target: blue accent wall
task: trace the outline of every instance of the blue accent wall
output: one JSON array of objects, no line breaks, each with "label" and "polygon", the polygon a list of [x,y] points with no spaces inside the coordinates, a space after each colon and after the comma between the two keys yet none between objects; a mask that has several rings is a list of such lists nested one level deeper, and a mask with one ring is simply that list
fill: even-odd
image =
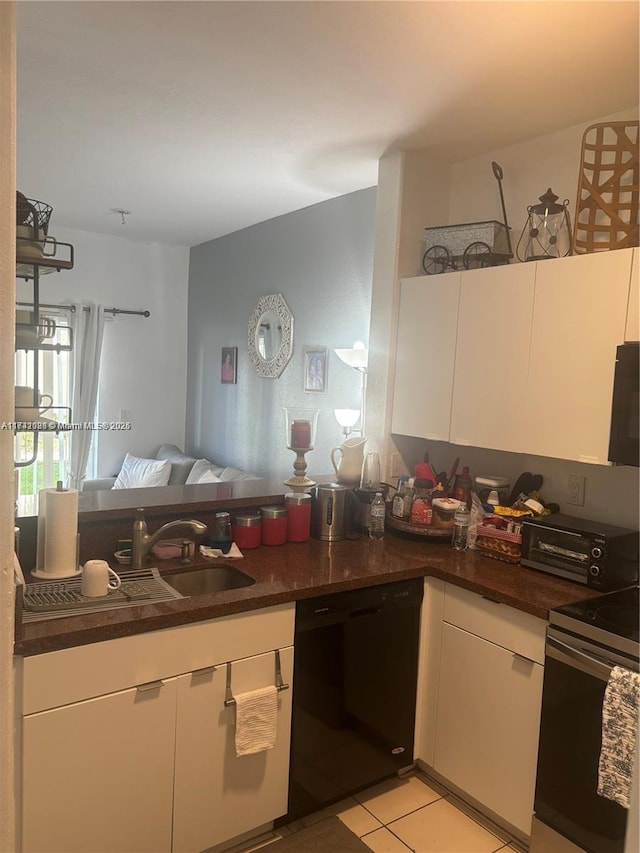
[{"label": "blue accent wall", "polygon": [[[283,407],[321,408],[316,449],[307,454],[308,476],[332,473],[329,450],[341,443],[344,437],[332,411],[336,408],[360,408],[360,375],[339,360],[332,348],[352,346],[356,339],[368,343],[374,239],[376,188],[370,188],[320,203],[191,248],[189,277],[186,448],[190,453],[267,476],[285,479],[293,473],[294,454],[286,448]],[[281,292],[294,317],[294,354],[278,379],[259,378],[247,350],[248,323],[260,297]],[[322,395],[303,392],[304,347],[329,347],[327,393]],[[221,348],[238,347],[237,385],[220,383]]]}]

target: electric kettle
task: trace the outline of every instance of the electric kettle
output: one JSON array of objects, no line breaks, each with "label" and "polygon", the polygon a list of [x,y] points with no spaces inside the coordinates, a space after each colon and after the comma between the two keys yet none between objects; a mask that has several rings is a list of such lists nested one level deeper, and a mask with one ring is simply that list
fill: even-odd
[{"label": "electric kettle", "polygon": [[313,499],[311,514],[311,535],[315,538],[326,541],[338,541],[348,538],[359,538],[354,532],[355,526],[354,521],[358,506],[358,502],[352,490],[341,484],[331,483],[316,486],[311,492]]}]

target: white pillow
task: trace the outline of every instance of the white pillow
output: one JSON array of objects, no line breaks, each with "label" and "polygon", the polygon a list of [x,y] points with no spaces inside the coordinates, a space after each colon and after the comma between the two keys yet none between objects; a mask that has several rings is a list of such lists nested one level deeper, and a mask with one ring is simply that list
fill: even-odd
[{"label": "white pillow", "polygon": [[222,482],[221,479],[213,474],[212,471],[208,470],[209,471],[205,471],[197,482],[200,484],[209,483],[218,483]]},{"label": "white pillow", "polygon": [[[201,479],[205,472],[209,472],[213,476],[218,478],[222,469],[218,466],[206,459],[202,458],[197,460],[193,465],[185,482],[185,485],[196,484],[203,481]],[[208,482],[220,482],[216,479],[205,481]]]},{"label": "white pillow", "polygon": [[245,471],[229,466],[224,469],[220,474],[221,482],[251,480],[262,479],[254,475]]},{"label": "white pillow", "polygon": [[167,485],[171,472],[171,462],[167,460],[160,460],[140,458],[127,453],[120,472],[112,489],[153,487]]}]

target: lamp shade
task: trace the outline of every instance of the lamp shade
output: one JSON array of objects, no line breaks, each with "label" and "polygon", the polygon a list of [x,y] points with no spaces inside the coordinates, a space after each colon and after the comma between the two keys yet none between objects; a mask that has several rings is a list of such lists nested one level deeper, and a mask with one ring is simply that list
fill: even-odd
[{"label": "lamp shade", "polygon": [[360,409],[335,409],[334,414],[339,425],[344,428],[352,428],[358,420],[360,416]]},{"label": "lamp shade", "polygon": [[368,364],[368,350],[363,347],[354,347],[352,348],[346,348],[334,349],[334,351],[339,358],[347,365],[357,370],[366,371]]}]

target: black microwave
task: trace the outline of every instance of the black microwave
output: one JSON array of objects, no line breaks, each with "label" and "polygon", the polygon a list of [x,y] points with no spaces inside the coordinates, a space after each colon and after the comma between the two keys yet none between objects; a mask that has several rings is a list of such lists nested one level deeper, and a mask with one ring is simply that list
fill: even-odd
[{"label": "black microwave", "polygon": [[627,342],[617,348],[612,404],[610,438],[608,458],[610,462],[639,467],[640,463],[639,420],[639,380],[640,342]]}]

